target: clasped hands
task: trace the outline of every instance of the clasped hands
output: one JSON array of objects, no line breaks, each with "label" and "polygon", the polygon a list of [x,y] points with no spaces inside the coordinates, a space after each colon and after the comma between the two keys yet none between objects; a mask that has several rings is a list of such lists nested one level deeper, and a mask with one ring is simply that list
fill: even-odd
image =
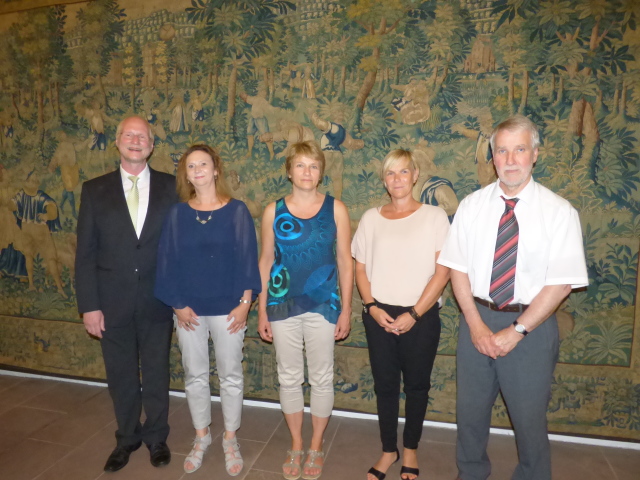
[{"label": "clasped hands", "polygon": [[416,322],[408,312],[400,315],[396,318],[391,317],[387,312],[377,306],[373,306],[369,313],[374,319],[387,333],[391,333],[396,335],[400,335],[409,331],[414,326]]},{"label": "clasped hands", "polygon": [[510,351],[514,349],[519,342],[524,336],[516,331],[513,327],[509,326],[495,333],[494,333],[484,324],[471,331],[471,338],[474,345],[479,352],[494,359],[506,356]]}]

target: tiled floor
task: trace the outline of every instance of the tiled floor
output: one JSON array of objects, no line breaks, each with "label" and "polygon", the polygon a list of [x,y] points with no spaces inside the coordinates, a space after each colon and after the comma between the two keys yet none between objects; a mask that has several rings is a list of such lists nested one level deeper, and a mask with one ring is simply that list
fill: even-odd
[{"label": "tiled floor", "polygon": [[[192,474],[184,474],[182,465],[194,434],[185,398],[172,397],[170,414],[171,434],[168,440],[173,456],[172,464],[163,468],[154,468],[149,463],[147,450],[143,448],[133,453],[129,464],[120,472],[109,474],[102,471],[105,460],[114,446],[114,423],[111,400],[106,389],[101,387],[0,374],[0,479],[5,480],[125,480],[167,480],[230,479],[225,470],[220,440],[222,416],[219,403],[212,403],[213,423],[212,431],[217,437],[200,470]],[[242,429],[238,432],[246,467],[237,479],[256,480],[278,480],[283,478],[280,473],[285,451],[288,447],[288,431],[279,410],[244,406]],[[377,422],[369,420],[333,417],[327,430],[325,446],[326,458],[323,480],[366,480],[366,470],[375,462],[379,450]],[[637,480],[640,469],[640,452],[636,450],[616,449],[554,442],[552,446],[554,480]],[[454,480],[456,475],[454,459],[455,431],[445,429],[425,428],[419,454],[423,480]],[[493,435],[488,449],[493,463],[493,479],[509,479],[516,462],[515,445],[512,437]],[[388,479],[399,479],[399,463],[388,471]],[[305,438],[310,438],[310,431],[305,430]]]}]

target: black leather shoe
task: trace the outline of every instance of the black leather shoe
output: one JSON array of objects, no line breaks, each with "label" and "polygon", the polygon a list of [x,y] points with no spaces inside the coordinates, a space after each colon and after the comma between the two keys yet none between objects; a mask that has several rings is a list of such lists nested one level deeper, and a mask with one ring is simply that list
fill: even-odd
[{"label": "black leather shoe", "polygon": [[104,472],[115,472],[121,469],[126,466],[129,460],[130,454],[135,451],[141,446],[141,441],[136,444],[125,446],[117,446],[110,455],[104,467]]},{"label": "black leather shoe", "polygon": [[171,453],[168,446],[165,442],[160,442],[148,446],[150,453],[150,460],[151,464],[155,467],[159,467],[164,466],[169,464],[171,460]]}]

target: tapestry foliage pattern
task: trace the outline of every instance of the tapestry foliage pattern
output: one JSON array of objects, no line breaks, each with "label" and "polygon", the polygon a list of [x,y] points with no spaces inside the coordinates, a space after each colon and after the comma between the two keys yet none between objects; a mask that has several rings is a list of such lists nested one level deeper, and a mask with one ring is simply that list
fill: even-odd
[{"label": "tapestry foliage pattern", "polygon": [[[156,143],[150,166],[173,174],[180,155],[191,144],[205,142],[219,149],[234,196],[247,203],[259,233],[262,208],[291,190],[283,166],[288,144],[305,139],[319,140],[328,161],[321,189],[346,202],[354,230],[364,210],[387,201],[378,173],[383,157],[393,148],[412,149],[421,168],[414,194],[420,201],[442,207],[452,220],[463,197],[496,179],[488,139],[494,124],[514,113],[526,114],[540,126],[542,141],[534,178],[571,202],[580,212],[590,280],[589,287],[573,293],[560,307],[561,350],[548,414],[552,431],[639,439],[640,427],[640,316],[637,310],[640,209],[640,2],[629,0],[181,0],[167,1],[97,0],[63,5],[29,2],[40,7],[0,16],[0,364],[85,378],[105,378],[98,342],[87,337],[77,312],[74,289],[75,230],[82,182],[113,170],[119,161],[113,140],[117,123],[130,113],[145,116],[153,126]],[[371,412],[376,408],[358,297],[353,299],[353,333],[336,348],[336,407]],[[441,312],[442,338],[434,370],[428,418],[455,422],[455,351],[460,313],[449,289]],[[256,315],[252,313],[245,347],[246,397],[277,400],[274,348],[260,340],[256,332]],[[180,354],[175,344],[172,359],[172,387],[183,388]],[[494,412],[494,425],[509,425],[505,407],[500,402]]]}]

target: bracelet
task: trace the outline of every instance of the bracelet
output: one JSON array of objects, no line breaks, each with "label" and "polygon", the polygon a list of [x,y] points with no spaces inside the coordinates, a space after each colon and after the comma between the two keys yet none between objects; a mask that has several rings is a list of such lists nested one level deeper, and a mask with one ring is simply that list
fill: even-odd
[{"label": "bracelet", "polygon": [[410,316],[417,322],[418,321],[420,321],[421,317],[416,311],[414,307],[411,307],[411,309],[409,312]]},{"label": "bracelet", "polygon": [[242,298],[239,301],[239,303],[247,304],[251,304],[252,302],[251,300],[247,300]]}]

